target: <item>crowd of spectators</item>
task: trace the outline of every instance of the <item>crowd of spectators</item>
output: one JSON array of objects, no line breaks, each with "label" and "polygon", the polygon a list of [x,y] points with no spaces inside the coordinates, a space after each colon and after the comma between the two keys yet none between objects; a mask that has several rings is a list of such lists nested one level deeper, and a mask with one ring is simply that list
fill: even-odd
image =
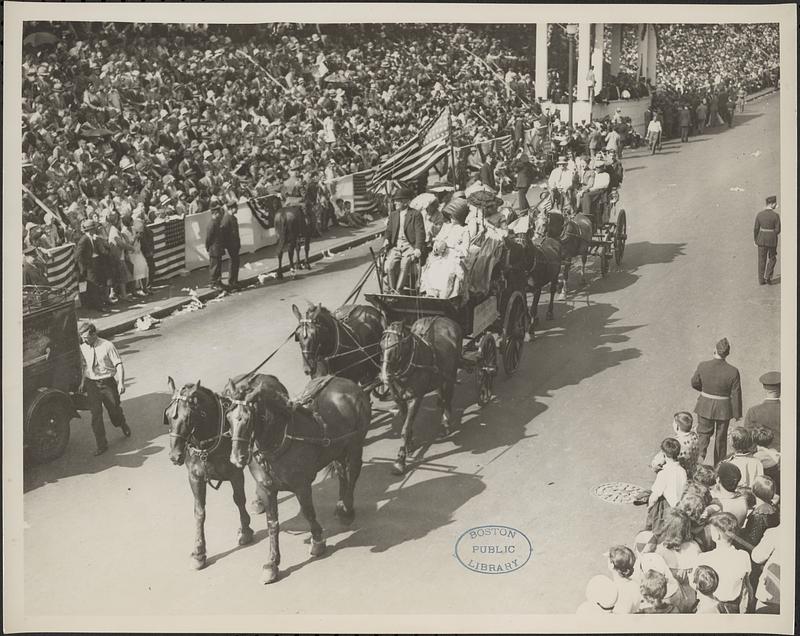
[{"label": "crowd of spectators", "polygon": [[751,424],[749,414],[744,425],[732,430],[730,437],[734,452],[715,467],[702,463],[701,448],[691,412],[679,412],[674,415],[671,430],[650,464],[656,475],[652,488],[634,503],[648,506],[643,528],[629,544],[611,546],[608,551],[608,573],[591,577],[586,589],[586,600],[578,609],[579,614],[686,613],[780,613],[780,557],[778,543],[780,516],[780,442],[772,428]]},{"label": "crowd of spectators", "polygon": [[[79,240],[81,220],[90,219],[101,225],[110,212],[144,222],[226,206],[245,197],[303,197],[309,186],[374,166],[417,132],[421,122],[450,105],[454,145],[460,146],[531,128],[540,116],[532,76],[533,31],[531,25],[304,25],[300,24],[230,25],[28,22],[24,33],[33,37],[23,48],[22,89],[24,246],[42,248]],[[673,103],[731,79],[751,89],[761,85],[777,62],[777,29],[772,25],[660,25],[659,69],[665,81],[654,101],[663,112],[668,136]],[[350,214],[336,201],[327,200],[328,189],[312,187],[325,207],[346,223]],[[570,132],[557,127],[561,140],[592,134],[585,121]],[[566,72],[555,58],[551,74],[556,91]],[[55,213],[47,215],[37,199]]]}]

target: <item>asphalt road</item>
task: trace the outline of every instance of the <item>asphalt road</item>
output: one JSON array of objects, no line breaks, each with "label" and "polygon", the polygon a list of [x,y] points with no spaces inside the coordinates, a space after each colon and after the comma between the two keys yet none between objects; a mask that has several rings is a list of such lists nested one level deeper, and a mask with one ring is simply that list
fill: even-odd
[{"label": "asphalt road", "polygon": [[[556,318],[525,346],[521,369],[511,380],[498,376],[495,402],[479,410],[471,376],[465,376],[455,394],[461,429],[451,440],[436,443],[432,398],[421,416],[416,468],[403,478],[391,476],[389,464],[398,450],[385,414],[378,416],[368,437],[364,467],[356,493],[357,519],[349,528],[334,519],[336,482],[320,478],[314,489],[318,515],[328,537],[328,554],[319,560],[308,557],[306,524],[292,495],[280,503],[283,580],[266,588],[257,581],[266,555],[265,518],[255,517],[256,543],[239,549],[236,544],[237,516],[227,485],[209,495],[207,530],[209,565],[201,572],[189,570],[193,533],[192,501],[185,470],[169,463],[161,412],[167,402],[167,376],[222,389],[227,378],[254,367],[287,336],[295,323],[290,306],[311,301],[337,307],[370,261],[365,247],[322,262],[298,279],[250,290],[194,313],[165,320],[156,331],[116,336],[129,378],[124,407],[135,434],[128,440],[110,429],[111,451],[95,459],[88,418],[73,422],[73,436],[64,458],[25,472],[25,601],[27,615],[110,615],[412,613],[573,613],[590,576],[604,571],[603,551],[615,543],[629,543],[644,521],[644,509],[606,503],[592,494],[594,486],[615,480],[650,486],[649,459],[669,432],[672,412],[695,406],[689,379],[698,361],[709,356],[715,341],[724,335],[733,343],[730,361],[741,369],[745,407],[760,401],[759,374],[779,366],[780,286],[758,287],[751,223],[765,196],[779,191],[778,94],[751,103],[732,131],[718,129],[685,145],[671,141],[653,158],[641,150],[626,153],[623,204],[629,215],[629,240],[622,267],[601,280],[596,261],[590,261],[589,284],[556,305]],[[521,530],[530,538],[534,555],[522,569],[499,577],[468,572],[454,556],[455,541],[469,527],[498,523]],[[297,393],[305,383],[296,344],[291,341],[266,368]]]}]

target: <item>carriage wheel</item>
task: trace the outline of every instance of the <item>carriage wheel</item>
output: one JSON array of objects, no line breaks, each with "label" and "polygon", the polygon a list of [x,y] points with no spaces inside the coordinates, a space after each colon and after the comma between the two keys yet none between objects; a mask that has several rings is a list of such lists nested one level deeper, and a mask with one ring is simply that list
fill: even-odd
[{"label": "carriage wheel", "polygon": [[491,333],[487,333],[482,336],[479,346],[479,355],[477,359],[475,378],[478,391],[478,403],[483,407],[491,401],[493,380],[497,369],[497,347],[494,337]]},{"label": "carriage wheel", "polygon": [[53,391],[44,394],[37,398],[29,408],[25,443],[30,459],[36,463],[47,463],[59,457],[64,453],[70,437],[70,414],[65,407],[63,394]]},{"label": "carriage wheel", "polygon": [[505,345],[503,349],[503,364],[506,375],[511,376],[517,371],[522,354],[525,335],[527,328],[528,317],[524,298],[520,292],[514,292],[508,302],[505,315],[504,328],[504,337]]},{"label": "carriage wheel", "polygon": [[625,210],[624,209],[619,212],[614,239],[614,256],[616,264],[619,266],[623,258],[627,236],[627,227]]},{"label": "carriage wheel", "polygon": [[608,252],[608,248],[605,244],[598,249],[598,254],[600,261],[600,271],[602,277],[606,277],[608,273],[609,267],[609,263],[611,256]]}]

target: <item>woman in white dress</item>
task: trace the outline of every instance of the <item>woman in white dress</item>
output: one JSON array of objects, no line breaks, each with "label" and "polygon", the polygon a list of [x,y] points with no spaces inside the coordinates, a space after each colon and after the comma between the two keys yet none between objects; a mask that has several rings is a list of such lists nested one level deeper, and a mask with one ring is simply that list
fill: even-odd
[{"label": "woman in white dress", "polygon": [[131,247],[128,253],[128,260],[132,266],[132,271],[131,280],[133,284],[135,294],[139,296],[145,296],[147,287],[148,267],[147,262],[141,250],[141,228],[134,228],[133,218],[129,216],[125,216],[122,220],[123,226],[122,233]]},{"label": "woman in white dress", "polygon": [[467,255],[471,237],[466,221],[469,208],[466,199],[453,199],[441,212],[450,219],[442,226],[433,244],[433,252],[429,257],[422,272],[420,290],[429,297],[448,298],[462,294],[465,271],[464,261]]}]

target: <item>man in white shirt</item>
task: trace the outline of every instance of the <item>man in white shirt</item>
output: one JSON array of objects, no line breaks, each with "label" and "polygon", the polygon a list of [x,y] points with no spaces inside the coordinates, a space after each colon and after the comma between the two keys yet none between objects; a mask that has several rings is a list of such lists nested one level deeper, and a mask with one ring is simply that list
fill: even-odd
[{"label": "man in white shirt", "polygon": [[558,205],[562,205],[565,200],[571,202],[575,179],[575,173],[567,170],[568,162],[565,156],[559,156],[556,168],[553,169],[548,179],[548,188],[553,195],[555,200]]},{"label": "man in white shirt", "polygon": [[79,329],[81,341],[80,347],[83,379],[81,385],[81,392],[86,392],[91,414],[91,423],[97,446],[94,456],[103,454],[108,448],[103,417],[103,407],[104,405],[114,427],[120,428],[126,437],[131,437],[131,430],[127,423],[121,407],[120,395],[125,392],[124,370],[120,356],[112,343],[99,337],[94,324],[90,322],[83,322]]},{"label": "man in white shirt", "polygon": [[656,113],[654,113],[652,119],[648,125],[646,136],[650,145],[655,144],[660,151],[662,132],[662,125]]},{"label": "man in white shirt", "polygon": [[752,549],[751,556],[753,563],[764,565],[755,593],[757,614],[780,614],[780,579],[779,526],[766,530],[760,542]]}]

